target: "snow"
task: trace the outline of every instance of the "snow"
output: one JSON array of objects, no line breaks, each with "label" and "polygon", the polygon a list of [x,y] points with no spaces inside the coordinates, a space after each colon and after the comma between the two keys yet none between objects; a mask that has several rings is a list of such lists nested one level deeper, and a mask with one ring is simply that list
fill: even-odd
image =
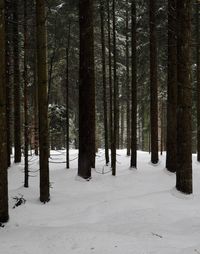
[{"label": "snow", "polygon": [[[197,156],[193,155],[194,179],[194,194],[187,196],[175,191],[175,175],[168,172],[165,168],[165,155],[161,156],[159,166],[154,166],[149,163],[150,155],[144,152],[138,152],[138,170],[129,169],[129,158],[124,150],[118,151],[117,162],[117,177],[112,177],[109,167],[104,167],[104,157],[102,149],[98,154],[96,171],[92,171],[92,180],[88,182],[77,178],[77,151],[71,149],[70,154],[71,161],[71,169],[65,169],[65,151],[52,152],[52,158],[50,163],[51,189],[51,201],[44,205],[39,202],[38,158],[34,157],[30,158],[31,175],[30,180],[30,186],[27,190],[23,186],[23,164],[13,165],[9,170],[9,187],[10,219],[4,228],[0,228],[0,249],[2,254],[46,254],[67,254],[143,254],[200,254],[200,165],[195,161]],[[22,195],[26,199],[26,203],[12,210],[15,203],[13,197]]]}]

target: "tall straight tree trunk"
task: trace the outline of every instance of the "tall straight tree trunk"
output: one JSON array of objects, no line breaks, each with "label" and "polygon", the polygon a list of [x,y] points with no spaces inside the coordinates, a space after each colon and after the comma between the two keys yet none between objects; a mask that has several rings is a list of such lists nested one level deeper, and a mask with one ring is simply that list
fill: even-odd
[{"label": "tall straight tree trunk", "polygon": [[[33,66],[34,64],[33,70],[34,74],[33,80],[34,78],[34,97],[33,101],[34,109],[34,145],[35,155],[38,156],[39,154],[39,131],[38,114],[38,86],[37,69],[37,51],[34,47],[34,61]],[[35,18],[33,22],[34,30],[33,40],[35,45],[37,44],[37,38],[36,22],[36,18],[35,13],[34,18]],[[34,7],[36,8],[35,4]]]},{"label": "tall straight tree trunk", "polygon": [[196,45],[197,43],[196,50],[196,54],[197,74],[196,73],[197,77],[197,113],[197,161],[200,162],[200,45],[199,47],[200,39],[200,33],[199,28],[200,30],[199,21],[199,13],[200,7],[199,9],[200,4],[198,1],[196,4]]},{"label": "tall straight tree trunk", "polygon": [[107,104],[107,94],[106,69],[106,64],[105,41],[105,27],[104,29],[105,23],[105,4],[104,0],[100,0],[100,7],[101,25],[101,33],[102,59],[102,73],[103,91],[103,100],[104,118],[104,138],[105,150],[105,154],[106,166],[109,162],[109,156],[108,137],[108,129]]},{"label": "tall straight tree trunk", "polygon": [[120,116],[121,122],[121,130],[120,135],[121,133],[120,138],[120,148],[123,149],[124,145],[124,104],[122,99],[121,108],[121,113],[120,111],[121,115],[121,118]]},{"label": "tall straight tree trunk", "polygon": [[20,85],[20,80],[19,59],[19,39],[18,18],[18,0],[13,0],[13,51],[14,71],[14,146],[15,150],[14,159],[15,163],[21,162],[21,110],[20,103],[21,105]]},{"label": "tall straight tree trunk", "polygon": [[165,136],[164,129],[164,105],[163,98],[161,98],[161,102],[160,117],[160,155],[163,155],[164,141],[164,134]]},{"label": "tall straight tree trunk", "polygon": [[34,145],[35,155],[38,156],[39,154],[39,131],[38,114],[38,88],[37,71],[37,53],[35,50],[34,55]]},{"label": "tall straight tree trunk", "polygon": [[109,74],[109,94],[110,98],[109,103],[109,127],[110,131],[109,133],[110,139],[111,157],[112,159],[112,147],[113,129],[113,94],[112,77],[112,63],[111,46],[111,37],[110,14],[110,0],[106,0],[107,6],[107,21],[108,39],[108,56]]},{"label": "tall straight tree trunk", "polygon": [[192,105],[192,86],[190,78],[191,72],[191,12],[192,0],[183,0],[181,1],[177,1],[177,66],[178,93],[177,102],[177,163],[176,184],[176,188],[180,191],[184,193],[188,194],[192,193],[192,139],[191,135],[192,129],[192,111],[191,113]]},{"label": "tall straight tree trunk", "polygon": [[4,6],[4,0],[0,0],[0,53],[0,57],[1,61],[0,64],[0,223],[7,222],[9,218],[8,211],[8,193],[7,172],[7,137],[6,133],[7,129],[6,122],[6,93],[5,74],[6,76],[5,69],[5,19],[4,15],[5,11]]},{"label": "tall straight tree trunk", "polygon": [[129,2],[130,1],[126,0],[126,83],[127,99],[127,103],[126,108],[127,106],[126,117],[127,135],[127,156],[130,156],[131,142],[131,137],[130,126],[131,128],[130,121],[130,83],[129,66]]},{"label": "tall straight tree trunk", "polygon": [[116,26],[115,7],[115,0],[113,0],[112,5],[113,24],[113,84],[114,88],[113,99],[113,103],[114,109],[113,107],[114,113],[114,124],[112,142],[112,175],[115,176],[116,174],[116,157],[117,139],[118,127],[119,123],[118,121],[117,102],[118,87],[117,82],[117,71],[116,52]]},{"label": "tall straight tree trunk", "polygon": [[66,167],[68,170],[70,166],[69,163],[69,58],[70,42],[71,24],[69,20],[68,31],[67,43],[66,52]]},{"label": "tall straight tree trunk", "polygon": [[46,29],[47,20],[45,6],[46,0],[36,0],[36,10],[37,32],[37,63],[38,85],[38,100],[39,106],[38,104],[39,113],[38,111],[39,117],[39,142],[40,164],[40,201],[44,203],[48,202],[50,200],[49,185],[49,160],[48,162],[49,154],[49,139],[48,116],[48,77],[47,54],[47,27]]},{"label": "tall straight tree trunk", "polygon": [[136,51],[136,5],[135,0],[132,0],[131,12],[132,24],[131,32],[132,40],[132,48],[131,46],[132,52],[132,82],[131,86],[132,102],[131,121],[131,167],[133,168],[137,168],[137,63],[136,56],[137,58]]},{"label": "tall straight tree trunk", "polygon": [[149,0],[149,14],[150,36],[150,98],[151,102],[150,105],[151,127],[151,161],[153,164],[157,164],[159,159],[158,156],[158,92],[157,71],[157,51],[156,30],[156,1],[154,0]]},{"label": "tall straight tree trunk", "polygon": [[11,77],[10,79],[11,73],[11,67],[10,69],[11,63],[11,53],[10,40],[10,36],[11,28],[10,30],[11,24],[10,22],[11,18],[11,7],[12,7],[11,3],[7,0],[5,0],[5,32],[6,40],[5,49],[6,69],[6,74],[5,78],[6,86],[6,104],[7,124],[7,164],[9,168],[11,164],[11,151],[12,147],[11,142],[11,101],[12,98],[11,91]]},{"label": "tall straight tree trunk", "polygon": [[87,179],[91,177],[91,169],[94,163],[95,151],[95,82],[94,59],[94,48],[93,15],[93,0],[79,0],[79,14],[80,36],[80,54],[79,87],[79,148],[78,171],[78,175],[83,178]]},{"label": "tall straight tree trunk", "polygon": [[27,37],[28,33],[27,35],[27,0],[24,0],[24,158],[25,162],[24,173],[24,187],[28,188],[29,182],[28,184],[29,172],[28,153],[29,137],[29,133],[28,110],[28,81],[27,62],[27,48],[28,44]]},{"label": "tall straight tree trunk", "polygon": [[176,172],[177,142],[176,136],[177,134],[177,117],[176,113],[177,99],[177,51],[176,28],[176,0],[168,0],[168,89],[167,112],[167,145],[166,164],[166,168],[171,172]]}]

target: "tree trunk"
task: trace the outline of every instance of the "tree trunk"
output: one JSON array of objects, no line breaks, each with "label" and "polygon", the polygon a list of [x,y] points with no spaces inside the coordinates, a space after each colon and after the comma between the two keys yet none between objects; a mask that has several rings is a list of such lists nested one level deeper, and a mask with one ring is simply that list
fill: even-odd
[{"label": "tree trunk", "polygon": [[1,61],[0,64],[0,223],[7,222],[9,218],[8,211],[8,193],[7,172],[7,138],[6,133],[7,129],[6,124],[6,93],[5,74],[6,76],[5,69],[5,32],[4,5],[4,1],[0,0],[0,53],[0,57]]},{"label": "tree trunk", "polygon": [[158,96],[157,69],[157,51],[156,30],[156,1],[154,0],[149,0],[149,15],[150,35],[150,96],[151,104],[150,102],[151,130],[151,161],[153,164],[157,164],[159,159],[158,158]]},{"label": "tree trunk", "polygon": [[184,193],[188,194],[192,193],[192,144],[191,140],[192,122],[191,116],[192,102],[192,86],[190,78],[191,72],[191,49],[190,51],[191,43],[191,12],[192,0],[183,0],[181,1],[177,1],[177,66],[178,93],[177,102],[177,163],[176,184],[176,188],[180,191]]},{"label": "tree trunk", "polygon": [[129,4],[128,4],[129,2],[130,1],[126,0],[126,83],[127,99],[126,97],[127,105],[126,117],[127,135],[127,156],[130,156],[131,142],[131,135],[130,126],[131,128],[130,119],[130,99],[131,101],[130,94],[130,87],[129,62]]},{"label": "tree trunk", "polygon": [[109,73],[109,93],[110,97],[109,104],[109,121],[110,137],[110,141],[111,155],[111,159],[112,157],[112,147],[113,129],[113,95],[112,78],[112,64],[111,47],[111,37],[110,16],[110,0],[106,0],[107,4],[107,21],[108,39],[108,55]]},{"label": "tree trunk", "polygon": [[21,162],[21,106],[20,108],[21,102],[20,79],[19,60],[19,39],[18,18],[18,2],[17,0],[13,0],[13,51],[14,71],[14,144],[15,152],[14,159],[15,163],[17,163]]},{"label": "tree trunk", "polygon": [[166,168],[171,172],[176,172],[177,141],[176,137],[177,133],[177,117],[176,113],[177,101],[177,51],[176,28],[177,23],[176,16],[176,0],[168,0],[168,89],[167,112],[167,147],[166,164]]},{"label": "tree trunk", "polygon": [[[122,98],[121,107],[121,131],[120,135],[121,133],[120,138],[120,148],[123,149],[124,145],[124,105],[123,100]],[[123,98],[123,95],[122,96]]]},{"label": "tree trunk", "polygon": [[116,26],[115,7],[115,0],[113,0],[112,10],[113,18],[113,84],[114,88],[113,99],[113,103],[114,109],[113,107],[114,113],[114,124],[112,142],[112,175],[115,176],[116,174],[116,155],[117,139],[118,127],[119,123],[118,121],[117,102],[118,89],[117,80],[117,71],[116,52]]},{"label": "tree trunk", "polygon": [[164,129],[164,105],[163,98],[161,98],[161,103],[160,108],[161,106],[160,113],[160,125],[161,123],[160,128],[160,155],[163,155],[164,141],[164,134],[165,136]]},{"label": "tree trunk", "polygon": [[94,43],[93,20],[93,0],[79,0],[79,14],[80,36],[80,53],[79,88],[79,148],[78,171],[78,175],[83,178],[87,179],[91,177],[91,167],[94,166],[95,150],[95,82],[94,59]]},{"label": "tree trunk", "polygon": [[70,39],[71,25],[69,20],[68,33],[67,43],[66,52],[66,167],[68,170],[70,166],[69,163],[69,57],[70,43]]},{"label": "tree trunk", "polygon": [[34,145],[35,155],[38,156],[39,154],[39,136],[38,117],[38,88],[37,71],[37,55],[35,50],[34,55]]},{"label": "tree trunk", "polygon": [[11,164],[11,153],[12,149],[11,138],[11,117],[12,113],[11,106],[12,95],[11,93],[12,89],[11,84],[11,77],[10,79],[11,73],[11,67],[10,69],[11,63],[11,55],[10,38],[9,34],[11,33],[11,22],[10,24],[11,16],[11,7],[12,7],[11,3],[7,0],[5,0],[5,32],[6,40],[5,49],[6,69],[6,74],[5,78],[6,86],[6,104],[7,124],[7,164],[9,168]]},{"label": "tree trunk", "polygon": [[26,189],[29,185],[28,181],[29,175],[29,171],[28,154],[29,136],[29,131],[28,112],[28,81],[27,62],[27,48],[28,44],[27,37],[27,0],[24,0],[24,158],[25,162],[24,173],[24,187],[26,187]]},{"label": "tree trunk", "polygon": [[136,7],[135,0],[132,0],[131,14],[132,20],[132,67],[132,83],[131,87],[132,101],[131,122],[131,167],[133,168],[137,168],[137,69],[136,50]]},{"label": "tree trunk", "polygon": [[197,106],[196,104],[197,110],[197,161],[200,162],[200,45],[199,47],[200,39],[200,35],[199,28],[200,30],[199,23],[199,9],[200,11],[199,4],[200,4],[198,1],[196,4],[196,45],[197,43],[196,50],[196,58],[197,70],[196,68],[197,74]]},{"label": "tree trunk", "polygon": [[47,32],[46,25],[47,23],[45,7],[45,0],[36,0],[36,9],[37,31],[37,63],[38,85],[38,105],[39,113],[38,111],[39,117],[39,141],[40,163],[40,201],[44,203],[48,202],[50,200],[49,187],[49,164],[48,160],[49,156],[49,139],[48,116],[48,78],[47,55]]},{"label": "tree trunk", "polygon": [[104,0],[100,0],[100,6],[101,24],[101,35],[102,53],[102,73],[103,91],[103,101],[104,119],[104,136],[105,150],[105,154],[106,166],[109,162],[109,156],[108,139],[108,128],[107,109],[107,95],[106,76],[106,63],[105,59],[106,55],[105,50],[105,27],[104,29],[105,23],[105,8]]}]

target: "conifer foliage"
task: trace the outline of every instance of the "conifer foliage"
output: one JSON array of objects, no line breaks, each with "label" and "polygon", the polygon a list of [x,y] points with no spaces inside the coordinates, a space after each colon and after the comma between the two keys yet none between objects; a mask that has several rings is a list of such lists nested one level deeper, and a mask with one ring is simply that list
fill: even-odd
[{"label": "conifer foliage", "polygon": [[[54,0],[0,0],[0,225],[9,220],[8,203],[8,190],[7,169],[14,163],[17,168],[24,163],[24,187],[28,188],[32,184],[28,181],[31,174],[30,166],[32,158],[39,161],[38,170],[40,197],[42,204],[50,201],[50,181],[49,167],[58,162],[52,157],[53,150],[66,155],[64,163],[66,172],[72,170],[70,161],[78,159],[77,176],[90,181],[97,162],[96,153],[100,149],[99,157],[106,158],[102,173],[110,173],[114,178],[118,173],[118,149],[126,149],[126,155],[130,157],[130,167],[140,170],[138,162],[138,149],[149,153],[149,161],[156,167],[159,161],[159,149],[162,157],[166,153],[166,169],[176,175],[176,189],[185,194],[191,194],[193,190],[192,167],[192,152],[197,152],[197,160],[200,161],[200,60],[199,1],[183,0],[158,0],[98,0]],[[78,149],[78,158],[71,158],[71,149]]]}]

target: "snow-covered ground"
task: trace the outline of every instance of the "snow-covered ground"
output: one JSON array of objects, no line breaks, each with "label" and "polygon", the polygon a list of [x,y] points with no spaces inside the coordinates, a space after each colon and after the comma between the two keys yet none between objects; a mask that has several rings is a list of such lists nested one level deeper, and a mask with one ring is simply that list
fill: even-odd
[{"label": "snow-covered ground", "polygon": [[[51,189],[51,201],[44,205],[39,202],[38,160],[35,156],[30,158],[31,175],[30,180],[30,188],[26,189],[23,186],[23,164],[12,166],[9,170],[9,186],[10,220],[4,228],[0,228],[0,253],[5,254],[91,254],[194,254],[200,253],[200,164],[197,164],[195,154],[193,157],[194,175],[194,195],[185,196],[175,190],[175,175],[168,173],[165,169],[165,156],[163,155],[158,166],[154,166],[149,163],[150,157],[149,153],[138,152],[138,170],[129,170],[129,159],[124,151],[118,151],[117,176],[113,177],[109,171],[110,167],[104,168],[104,161],[103,150],[97,156],[97,168],[92,173],[92,180],[88,182],[77,179],[77,151],[72,150],[70,154],[71,160],[71,168],[67,170],[64,163],[65,155],[63,151],[54,152],[50,163]],[[12,210],[15,202],[13,197],[24,195],[26,203]],[[100,174],[103,170],[107,174]]]}]

